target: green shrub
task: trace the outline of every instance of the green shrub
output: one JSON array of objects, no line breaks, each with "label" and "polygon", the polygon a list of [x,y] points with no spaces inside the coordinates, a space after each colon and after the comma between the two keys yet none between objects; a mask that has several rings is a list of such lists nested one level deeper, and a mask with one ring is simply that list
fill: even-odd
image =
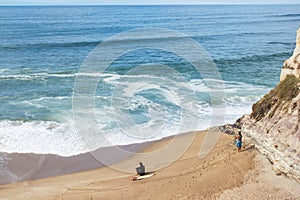
[{"label": "green shrub", "polygon": [[[259,121],[269,113],[268,117],[272,118],[278,108],[282,107],[284,102],[288,102],[290,101],[298,95],[300,90],[299,91],[298,84],[300,83],[300,79],[295,77],[294,75],[288,75],[284,80],[260,100],[257,103],[253,104],[252,109],[251,117]],[[269,111],[272,110],[271,112]]]}]

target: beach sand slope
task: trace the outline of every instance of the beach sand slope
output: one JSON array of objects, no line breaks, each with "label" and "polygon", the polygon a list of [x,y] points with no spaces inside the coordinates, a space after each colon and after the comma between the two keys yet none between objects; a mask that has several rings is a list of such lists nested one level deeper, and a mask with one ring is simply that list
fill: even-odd
[{"label": "beach sand slope", "polygon": [[[294,181],[281,176],[276,176],[272,170],[271,165],[263,156],[258,153],[248,138],[244,139],[245,147],[241,153],[237,153],[233,141],[233,136],[222,134],[213,150],[204,159],[199,159],[199,150],[205,136],[206,132],[200,130],[197,134],[192,144],[189,148],[179,159],[168,166],[155,172],[157,174],[150,178],[138,181],[131,181],[132,174],[122,172],[106,167],[94,170],[67,175],[5,185],[0,186],[0,199],[61,199],[65,200],[70,199],[166,199],[300,199],[300,184]],[[143,152],[150,152],[163,146],[169,143],[172,138],[168,138],[155,142],[143,150]],[[130,158],[125,161],[124,162],[130,161]],[[147,163],[144,163],[147,168]]]}]

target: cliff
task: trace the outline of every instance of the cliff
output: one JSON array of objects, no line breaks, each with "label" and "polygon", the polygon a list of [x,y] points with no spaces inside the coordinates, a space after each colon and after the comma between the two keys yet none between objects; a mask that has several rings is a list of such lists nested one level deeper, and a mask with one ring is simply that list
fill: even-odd
[{"label": "cliff", "polygon": [[250,137],[255,144],[256,148],[270,160],[273,164],[273,168],[277,174],[286,174],[286,175],[294,178],[300,182],[300,77],[300,27],[297,32],[297,44],[292,57],[286,61],[284,63],[280,78],[281,82],[272,90],[260,100],[252,106],[252,113],[249,115],[245,115],[239,119],[237,121],[232,127],[237,127],[242,130],[243,133]]},{"label": "cliff", "polygon": [[300,79],[292,75],[288,75],[280,84],[266,95],[259,101],[253,105],[251,115],[245,115],[235,123],[241,128],[242,132],[254,140],[257,149],[269,159],[273,164],[273,168],[277,174],[286,174],[286,175],[294,178],[300,182],[300,88]]},{"label": "cliff", "polygon": [[287,75],[292,74],[299,78],[300,76],[300,26],[297,31],[296,43],[296,47],[293,53],[293,54],[288,60],[284,61],[283,67],[281,71],[280,80],[281,81],[283,81]]}]

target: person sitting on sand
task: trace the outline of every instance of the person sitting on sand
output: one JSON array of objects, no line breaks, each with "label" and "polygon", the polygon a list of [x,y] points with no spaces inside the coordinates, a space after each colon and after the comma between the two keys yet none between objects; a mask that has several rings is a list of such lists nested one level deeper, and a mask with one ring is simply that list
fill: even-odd
[{"label": "person sitting on sand", "polygon": [[141,161],[139,164],[140,166],[136,168],[136,171],[138,175],[142,176],[146,174],[145,171],[145,167]]},{"label": "person sitting on sand", "polygon": [[242,143],[242,135],[240,130],[238,134],[236,137],[236,141],[237,151],[240,152],[241,151]]}]

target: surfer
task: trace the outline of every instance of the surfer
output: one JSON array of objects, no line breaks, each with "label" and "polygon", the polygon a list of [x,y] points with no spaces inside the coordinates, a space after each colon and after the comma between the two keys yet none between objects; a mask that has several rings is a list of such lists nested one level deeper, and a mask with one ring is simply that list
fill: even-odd
[{"label": "surfer", "polygon": [[155,175],[155,173],[154,172],[150,172],[146,173],[145,171],[145,167],[141,161],[139,164],[139,167],[136,168],[137,175],[134,176],[130,179],[133,181],[141,180],[149,178]]},{"label": "surfer", "polygon": [[242,135],[240,130],[238,134],[236,137],[236,141],[237,151],[240,152],[241,151],[242,143]]},{"label": "surfer", "polygon": [[136,171],[138,175],[142,176],[146,174],[145,171],[145,167],[141,161],[139,164],[140,166],[136,168]]}]

